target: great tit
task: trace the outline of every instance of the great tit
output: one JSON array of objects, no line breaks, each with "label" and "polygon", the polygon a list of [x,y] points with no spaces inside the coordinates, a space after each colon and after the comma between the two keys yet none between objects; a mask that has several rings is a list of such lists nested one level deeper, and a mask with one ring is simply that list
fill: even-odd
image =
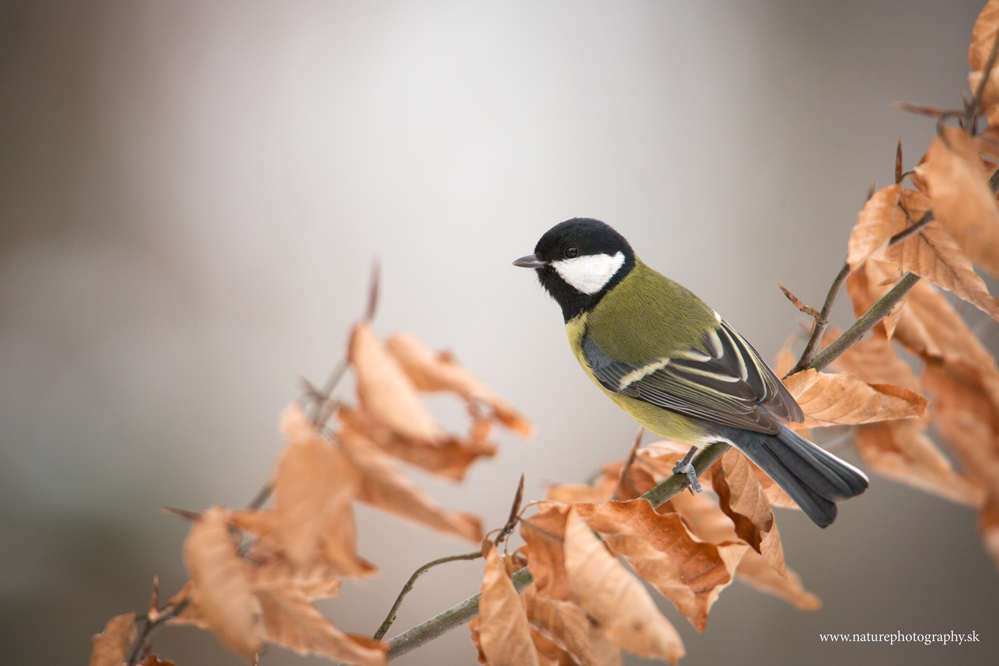
[{"label": "great tit", "polygon": [[[690,291],[645,265],[635,254],[626,239],[607,224],[593,219],[574,218],[554,226],[539,239],[534,254],[513,261],[515,266],[535,269],[541,284],[562,309],[570,346],[586,375],[613,401],[651,432],[696,447],[715,442],[728,442],[761,468],[822,528],[832,523],[837,514],[836,502],[858,495],[868,487],[868,478],[859,470],[790,430],[784,423],[803,421],[801,408],[753,347],[714,311]],[[690,462],[694,447],[680,466],[697,483]]]}]

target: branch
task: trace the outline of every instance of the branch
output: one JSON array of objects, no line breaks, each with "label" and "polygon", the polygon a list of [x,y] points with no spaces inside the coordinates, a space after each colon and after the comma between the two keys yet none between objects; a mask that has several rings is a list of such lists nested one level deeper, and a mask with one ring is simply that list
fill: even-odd
[{"label": "branch", "polygon": [[830,315],[837,296],[844,283],[851,272],[849,265],[845,263],[831,285],[822,309],[815,319],[813,330],[802,355],[797,363],[785,377],[809,367],[815,357],[821,340],[829,324]]},{"label": "branch", "polygon": [[846,331],[818,354],[814,358],[807,367],[816,370],[822,370],[889,314],[891,310],[920,279],[917,275],[908,271],[893,288],[879,300]]},{"label": "branch", "polygon": [[423,565],[414,572],[403,588],[382,624],[372,637],[376,640],[380,640],[387,632],[391,625],[396,619],[397,612],[403,600],[412,589],[417,579],[432,568],[438,565],[454,561],[465,560],[474,560],[482,557],[481,550],[469,553],[449,556],[435,560]]},{"label": "branch", "polygon": [[[656,486],[642,495],[639,499],[647,499],[655,509],[677,495],[688,487],[690,483],[686,474],[681,473],[672,475]],[[730,448],[729,444],[722,442],[716,442],[706,446],[693,458],[692,463],[698,477],[702,475]]]},{"label": "branch", "polygon": [[153,621],[147,614],[143,629],[136,637],[128,653],[128,657],[125,662],[126,666],[135,666],[140,659],[144,658],[143,652],[146,645],[159,630],[171,619],[183,612],[191,601],[190,597],[186,597],[177,604],[161,613]]},{"label": "branch", "polygon": [[[389,660],[403,655],[442,635],[452,629],[469,621],[478,615],[478,604],[481,594],[476,594],[448,610],[398,636],[390,639],[388,656]],[[646,499],[656,508],[678,494],[688,486],[689,482],[685,474],[674,474],[640,497]],[[728,450],[729,444],[720,442],[705,446],[692,462],[698,475],[702,474]],[[534,582],[529,571],[526,567],[512,574],[513,583],[518,593]]]},{"label": "branch", "polygon": [[[454,628],[468,622],[478,615],[478,605],[481,594],[476,594],[461,603],[408,631],[393,638],[389,642],[388,660],[392,660],[407,653],[440,636]],[[512,581],[518,593],[531,584],[534,580],[526,567],[512,574]]]}]

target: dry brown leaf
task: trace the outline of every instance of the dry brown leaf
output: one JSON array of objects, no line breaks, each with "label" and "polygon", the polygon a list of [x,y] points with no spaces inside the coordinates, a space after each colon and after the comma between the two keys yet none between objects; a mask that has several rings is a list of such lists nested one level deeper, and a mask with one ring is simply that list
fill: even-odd
[{"label": "dry brown leaf", "polygon": [[357,666],[384,666],[387,662],[387,644],[366,637],[343,633],[321,614],[305,596],[293,588],[257,588],[254,593],[259,601],[262,612],[261,624],[267,641],[286,647],[301,655],[316,654]]},{"label": "dry brown leaf", "polygon": [[[881,255],[885,261],[895,264],[903,271],[910,271],[967,301],[993,317],[999,319],[999,300],[990,294],[983,280],[974,270],[972,262],[952,236],[936,222],[930,222],[912,236],[886,249]],[[996,228],[997,242],[997,251],[999,251],[999,221]],[[908,190],[915,197],[924,197],[920,193]]]},{"label": "dry brown leaf", "polygon": [[833,374],[819,372],[808,368],[785,379],[784,384],[807,416],[817,421],[829,424],[858,424],[886,420],[920,416],[925,412],[928,401],[917,393],[905,388],[888,384],[868,384],[849,372]]},{"label": "dry brown leaf", "polygon": [[795,357],[792,351],[792,345],[798,336],[792,335],[786,339],[784,344],[777,354],[774,361],[772,368],[775,374],[779,377],[786,375],[794,366],[796,362]]},{"label": "dry brown leaf", "polygon": [[488,666],[538,666],[538,655],[533,642],[525,609],[502,560],[496,548],[491,548],[486,558],[486,564],[479,603],[478,644]]},{"label": "dry brown leaf", "polygon": [[184,545],[184,559],[196,589],[197,606],[204,620],[226,646],[249,660],[260,650],[261,644],[255,619],[259,606],[252,594],[244,565],[237,553],[235,544],[229,532],[226,510],[216,506],[205,511],[192,527]]},{"label": "dry brown leaf", "polygon": [[465,440],[449,435],[435,443],[403,437],[361,408],[339,410],[339,418],[356,431],[394,457],[438,475],[458,481],[462,480],[471,464],[481,457],[492,457],[497,451],[496,445],[483,437],[479,439],[473,429],[473,436]]},{"label": "dry brown leaf", "polygon": [[542,506],[538,514],[522,520],[520,533],[526,544],[525,549],[529,569],[534,581],[533,586],[540,596],[563,600],[570,599],[570,587],[566,573],[563,546],[568,506],[553,504]]},{"label": "dry brown leaf", "polygon": [[139,666],[177,666],[174,661],[160,659],[157,655],[153,654],[147,657],[140,662],[139,661]]},{"label": "dry brown leaf", "polygon": [[600,626],[606,637],[616,645],[644,658],[657,658],[669,661],[675,665],[685,653],[682,642],[675,628],[660,612],[644,587],[605,547],[593,534],[588,525],[574,510],[570,509],[566,526],[565,550],[566,566],[572,593],[579,604]]},{"label": "dry brown leaf", "polygon": [[350,342],[349,357],[356,370],[358,395],[365,408],[381,421],[403,436],[429,442],[437,442],[443,437],[443,433],[430,413],[421,401],[412,381],[397,361],[377,338],[367,323],[363,322],[355,326]]},{"label": "dry brown leaf", "polygon": [[971,259],[995,276],[999,277],[999,209],[988,183],[988,177],[971,139],[962,129],[955,127],[942,127],[943,137],[935,137],[927,150],[926,163],[916,168],[925,179],[935,217]]},{"label": "dry brown leaf", "polygon": [[764,558],[767,563],[782,576],[786,576],[786,567],[780,537],[769,500],[746,457],[736,449],[730,449],[712,467],[712,486],[719,498],[719,505],[722,511],[731,518],[738,536]]},{"label": "dry brown leaf", "polygon": [[[868,337],[858,340],[833,361],[830,367],[839,370],[850,372],[868,384],[893,384],[920,393],[922,387],[911,366],[901,359],[890,341],[880,337]],[[823,348],[840,336],[843,332],[830,326],[823,338]]]},{"label": "dry brown leaf", "polygon": [[[736,570],[736,577],[760,591],[774,595],[787,601],[803,611],[814,610],[821,606],[820,599],[804,589],[799,576],[791,568],[786,568],[786,578],[779,575],[758,553],[751,549],[747,549]],[[659,510],[674,510],[682,515],[690,526],[695,535],[704,540],[716,543],[737,539],[732,521],[724,514],[716,503],[702,494],[694,495],[683,493],[671,499],[669,503]]]},{"label": "dry brown leaf", "polygon": [[337,576],[341,576],[342,566],[326,561],[317,561],[301,567],[292,563],[276,545],[265,539],[260,539],[252,544],[243,559],[248,568],[248,577],[253,588],[290,588],[311,600],[339,595],[341,582]]},{"label": "dry brown leaf", "polygon": [[443,533],[459,537],[477,544],[482,541],[482,529],[480,519],[470,514],[452,511],[442,507],[431,497],[420,489],[396,467],[389,455],[350,428],[345,426],[338,435],[345,451],[361,474],[357,499],[399,516],[425,525]]},{"label": "dry brown leaf", "polygon": [[900,420],[866,425],[858,429],[855,439],[855,446],[866,464],[871,468],[887,477],[949,500],[974,506],[980,506],[983,498],[981,490],[955,471],[948,460],[924,432],[925,424],[914,420]]},{"label": "dry brown leaf", "polygon": [[282,429],[288,442],[277,467],[273,485],[275,505],[273,537],[284,549],[292,561],[300,566],[316,559],[320,545],[320,538],[331,516],[340,516],[357,494],[359,483],[356,470],[340,449],[322,436],[307,419],[300,406],[292,405],[282,414]]},{"label": "dry brown leaf", "polygon": [[905,215],[898,205],[901,191],[901,184],[895,184],[877,191],[865,204],[858,215],[858,220],[851,233],[848,245],[847,263],[853,271],[870,257],[884,251],[899,219],[904,221]]},{"label": "dry brown leaf", "polygon": [[137,634],[135,623],[135,612],[112,617],[107,623],[102,632],[93,636],[91,640],[92,646],[92,651],[89,661],[89,666],[120,666],[125,660],[129,649]]},{"label": "dry brown leaf", "polygon": [[736,541],[730,541],[717,544],[702,541],[692,534],[677,513],[659,514],[645,500],[624,502],[612,501],[600,505],[582,504],[573,507],[591,528],[600,533],[612,551],[624,557],[635,572],[651,584],[677,607],[700,632],[704,629],[710,609],[723,589],[732,582],[734,571],[746,549],[746,544]]},{"label": "dry brown leaf", "polygon": [[[521,594],[528,620],[532,627],[555,644],[559,650],[568,653],[573,663],[577,663],[581,666],[594,666],[597,662],[590,644],[590,624],[583,610],[573,603],[539,596],[533,585],[525,589]],[[552,651],[534,636],[534,641],[539,651],[553,657]]]},{"label": "dry brown leaf", "polygon": [[524,437],[531,436],[532,424],[484,383],[457,364],[448,353],[435,354],[416,338],[408,333],[396,333],[385,343],[389,353],[393,355],[420,391],[448,391],[458,394],[470,402],[488,406],[502,423]]},{"label": "dry brown leaf", "polygon": [[820,598],[804,589],[799,575],[791,569],[786,569],[786,577],[781,577],[759,554],[748,550],[736,570],[736,574],[739,579],[762,592],[772,594],[790,603],[802,611],[818,610],[821,606]]},{"label": "dry brown leaf", "polygon": [[969,48],[968,57],[971,68],[976,71],[984,71],[994,43],[999,22],[999,0],[989,0],[979,14],[973,27],[971,44]]}]

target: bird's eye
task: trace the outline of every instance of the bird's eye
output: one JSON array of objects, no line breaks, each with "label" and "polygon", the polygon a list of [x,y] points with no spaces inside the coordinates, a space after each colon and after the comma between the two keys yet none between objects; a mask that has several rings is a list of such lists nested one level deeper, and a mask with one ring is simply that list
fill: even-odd
[{"label": "bird's eye", "polygon": [[565,250],[564,254],[566,258],[574,258],[578,256],[579,252],[576,247],[570,247]]}]

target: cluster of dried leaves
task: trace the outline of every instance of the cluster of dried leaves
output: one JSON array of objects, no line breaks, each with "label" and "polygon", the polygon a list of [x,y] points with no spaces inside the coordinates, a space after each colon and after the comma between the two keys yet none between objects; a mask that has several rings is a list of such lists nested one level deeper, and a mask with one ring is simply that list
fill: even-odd
[{"label": "cluster of dried leaves", "polygon": [[[227,647],[251,660],[266,642],[352,664],[371,666],[386,664],[386,643],[340,631],[313,606],[314,600],[338,595],[342,580],[371,577],[378,570],[357,553],[357,533],[352,506],[359,501],[463,540],[480,543],[484,533],[478,517],[444,508],[412,482],[396,462],[401,461],[449,479],[461,480],[474,460],[494,455],[497,446],[487,438],[497,422],[524,437],[531,433],[531,424],[485,384],[467,372],[447,353],[435,354],[409,334],[397,334],[384,343],[377,338],[366,321],[354,327],[348,358],[357,378],[358,405],[347,405],[319,396],[312,419],[297,403],[287,408],[280,423],[286,444],[277,462],[269,487],[274,507],[231,510],[216,506],[196,515],[183,551],[191,579],[161,610],[153,597],[145,624],[192,624],[212,630]],[[135,613],[114,617],[95,639],[91,666],[118,666],[148,648],[136,644]],[[445,433],[422,401],[420,392],[451,392],[464,400],[471,420],[467,436]],[[160,664],[150,655],[142,664]],[[324,425],[335,414],[335,426]]]},{"label": "cluster of dried leaves", "polygon": [[[473,462],[496,453],[489,432],[498,423],[525,437],[532,426],[494,392],[443,353],[435,354],[410,335],[400,333],[382,343],[364,320],[353,330],[348,357],[356,376],[358,403],[351,406],[314,391],[311,418],[299,404],[287,408],[280,424],[286,443],[269,486],[273,507],[230,510],[217,506],[195,515],[183,552],[191,580],[160,609],[155,590],[146,616],[117,615],[93,641],[92,666],[169,665],[151,653],[149,638],[163,623],[187,623],[211,629],[226,646],[249,659],[257,658],[265,642],[362,666],[386,664],[387,643],[340,631],[312,605],[316,599],[338,595],[342,580],[372,576],[376,567],[358,555],[353,503],[360,501],[446,534],[481,544],[486,561],[478,615],[470,626],[481,664],[613,666],[622,663],[622,651],[675,663],[685,654],[679,634],[658,608],[647,588],[664,596],[700,631],[716,599],[736,578],[807,611],[821,604],[787,565],[772,507],[797,508],[791,499],[741,453],[730,449],[707,472],[714,495],[680,493],[657,508],[640,496],[671,475],[687,446],[657,442],[603,467],[591,484],[550,486],[533,516],[518,518],[524,546],[505,553],[487,538],[477,517],[442,507],[404,475],[398,461],[459,481]],[[999,208],[991,181],[998,167],[981,156],[999,157],[999,70],[992,68],[999,25],[999,0],[990,0],[974,26],[969,83],[976,96],[962,112],[937,112],[939,132],[914,170],[903,174],[899,147],[895,184],[871,193],[849,239],[846,286],[858,318],[873,308],[909,272],[921,278],[872,330],[834,360],[832,373],[807,368],[784,379],[806,415],[801,431],[839,425],[855,429],[854,446],[869,467],[891,478],[979,509],[985,542],[999,565],[999,368],[941,289],[999,319],[999,305],[974,267],[999,277]],[[471,423],[465,436],[445,433],[419,396],[433,390],[454,393],[466,402]],[[832,343],[841,333],[821,326],[812,329],[820,348]],[[527,566],[534,583],[518,594],[511,575]],[[781,375],[795,366],[788,343],[774,365]],[[929,435],[932,428],[960,464],[959,472]],[[823,315],[785,292],[800,309],[819,320]],[[916,369],[898,354],[901,348],[916,360]],[[979,111],[992,125],[978,132]]]}]

